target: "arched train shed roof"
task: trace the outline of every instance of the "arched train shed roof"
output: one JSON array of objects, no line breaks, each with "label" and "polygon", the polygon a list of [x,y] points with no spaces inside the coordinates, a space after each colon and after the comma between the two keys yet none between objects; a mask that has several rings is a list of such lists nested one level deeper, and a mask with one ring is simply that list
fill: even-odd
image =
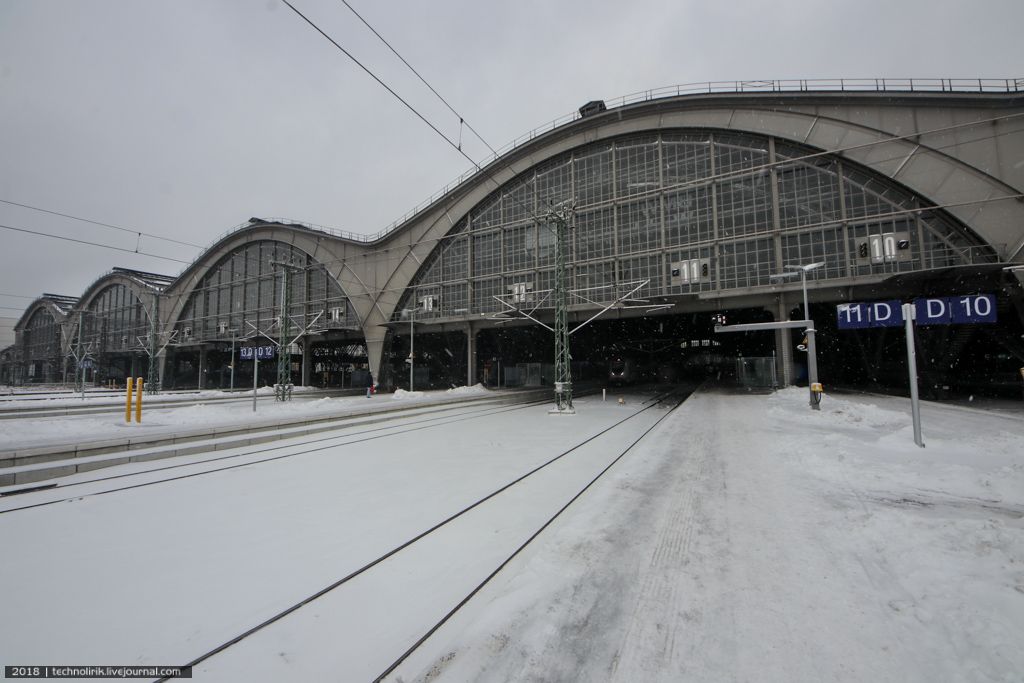
[{"label": "arched train shed roof", "polygon": [[56,323],[62,323],[78,303],[79,298],[62,295],[44,294],[32,302],[26,309],[15,325],[14,330],[23,330],[35,313],[42,309],[50,313]]},{"label": "arched train shed roof", "polygon": [[695,130],[718,130],[774,137],[817,149],[835,158],[846,160],[892,181],[949,213],[969,228],[971,240],[989,244],[1003,262],[1024,262],[1024,202],[1019,198],[1000,201],[996,198],[1024,194],[1024,166],[1016,162],[1024,156],[1024,94],[1014,91],[1004,93],[816,92],[698,94],[667,97],[623,106],[577,120],[540,135],[500,157],[376,241],[367,244],[351,243],[368,251],[393,250],[403,254],[381,284],[373,310],[390,317],[401,294],[438,242],[465,214],[500,187],[558,155],[587,144],[634,133]]}]

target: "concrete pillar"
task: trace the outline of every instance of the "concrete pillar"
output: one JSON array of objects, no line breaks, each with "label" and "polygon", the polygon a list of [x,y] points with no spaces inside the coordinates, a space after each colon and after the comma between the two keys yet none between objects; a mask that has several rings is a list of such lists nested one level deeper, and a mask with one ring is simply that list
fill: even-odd
[{"label": "concrete pillar", "polygon": [[302,354],[301,375],[300,386],[309,386],[311,382],[312,362],[312,343],[308,336],[302,338],[301,343]]},{"label": "concrete pillar", "polygon": [[164,385],[164,377],[167,360],[167,351],[166,348],[158,352],[157,357],[157,362],[159,382],[159,387],[161,390]]},{"label": "concrete pillar", "polygon": [[[776,371],[780,387],[791,386],[794,382],[791,328],[776,330]],[[788,320],[789,318],[785,296],[780,293],[778,303],[776,321]]]},{"label": "concrete pillar", "polygon": [[477,382],[477,338],[478,330],[474,329],[473,323],[469,322],[466,327],[467,339],[467,386],[474,386]]},{"label": "concrete pillar", "polygon": [[199,356],[198,388],[202,391],[205,387],[205,383],[204,378],[207,361],[207,351],[205,347],[200,347]]},{"label": "concrete pillar", "polygon": [[369,367],[374,384],[379,381],[382,364],[383,347],[387,333],[387,329],[383,327],[370,327],[364,326],[364,331]]}]

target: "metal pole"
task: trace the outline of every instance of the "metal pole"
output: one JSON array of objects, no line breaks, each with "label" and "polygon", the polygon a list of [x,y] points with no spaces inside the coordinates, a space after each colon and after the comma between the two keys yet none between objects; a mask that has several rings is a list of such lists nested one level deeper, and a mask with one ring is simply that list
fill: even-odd
[{"label": "metal pole", "polygon": [[918,394],[918,378],[917,374],[914,323],[916,316],[916,309],[913,303],[901,305],[904,319],[907,350],[909,380],[915,444],[923,448],[925,447],[922,434],[919,399]]},{"label": "metal pole", "polygon": [[76,370],[76,375],[81,371],[81,382],[80,386],[81,390],[81,397],[84,402],[85,396],[85,372],[84,363],[82,357],[82,331],[84,316],[84,311],[80,311],[79,319],[77,359],[79,366]]},{"label": "metal pole", "polygon": [[804,308],[804,318],[807,320],[811,320],[809,312],[808,296],[807,292],[806,279],[807,270],[801,270],[801,278],[803,294]]},{"label": "metal pole", "polygon": [[231,350],[230,375],[230,389],[232,392],[234,388],[235,368],[235,335],[236,331],[232,329]]},{"label": "metal pole", "polygon": [[816,394],[815,387],[818,383],[818,373],[816,353],[816,348],[815,331],[812,320],[811,326],[805,330],[808,343],[808,373],[809,395],[809,405],[814,410],[820,410],[820,399]]},{"label": "metal pole", "polygon": [[806,280],[807,270],[800,270],[804,304],[804,318],[810,323],[810,327],[805,330],[808,342],[808,372],[809,404],[812,410],[820,410],[820,397],[816,396],[815,387],[818,383],[818,373],[816,353],[816,344],[814,324],[810,316]]},{"label": "metal pole", "polygon": [[414,325],[415,307],[410,310],[410,354],[409,358],[410,370],[410,392],[414,391]]},{"label": "metal pole", "polygon": [[256,412],[257,391],[258,383],[258,348],[253,348],[254,369],[253,388],[253,412]]}]

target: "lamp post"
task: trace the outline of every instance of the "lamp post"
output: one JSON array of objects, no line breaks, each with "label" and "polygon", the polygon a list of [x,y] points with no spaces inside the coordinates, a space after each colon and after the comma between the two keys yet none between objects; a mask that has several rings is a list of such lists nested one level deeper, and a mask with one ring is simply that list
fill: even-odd
[{"label": "lamp post", "polygon": [[818,373],[816,353],[816,344],[814,324],[810,316],[806,280],[807,273],[825,265],[825,261],[801,265],[788,265],[784,267],[788,272],[771,275],[769,280],[780,280],[800,275],[802,288],[804,317],[809,326],[804,330],[807,338],[808,368],[809,401],[810,407],[814,410],[820,410],[820,385],[818,381]]}]

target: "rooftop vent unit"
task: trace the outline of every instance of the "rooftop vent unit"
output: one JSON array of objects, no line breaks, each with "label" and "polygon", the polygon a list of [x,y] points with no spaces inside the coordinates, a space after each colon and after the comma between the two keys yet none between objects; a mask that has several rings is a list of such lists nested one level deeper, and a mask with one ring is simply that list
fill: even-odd
[{"label": "rooftop vent unit", "polygon": [[586,117],[604,112],[607,110],[604,100],[595,100],[587,103],[580,107],[578,111],[581,117]]}]

